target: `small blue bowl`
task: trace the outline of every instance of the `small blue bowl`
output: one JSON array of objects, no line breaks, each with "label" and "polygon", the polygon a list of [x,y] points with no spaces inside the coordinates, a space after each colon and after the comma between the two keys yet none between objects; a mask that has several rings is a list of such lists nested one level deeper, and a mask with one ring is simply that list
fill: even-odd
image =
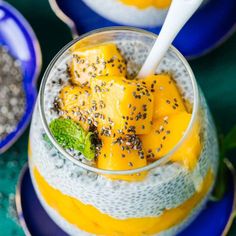
[{"label": "small blue bowl", "polygon": [[17,10],[7,3],[0,0],[0,46],[6,46],[13,57],[21,62],[22,71],[23,75],[23,86],[25,94],[26,100],[26,105],[25,109],[24,114],[18,123],[15,130],[9,134],[2,140],[0,142],[0,154],[7,150],[19,137],[23,132],[29,123],[37,95],[36,85],[36,81],[40,71],[41,67],[41,52],[39,44],[37,39],[32,29],[29,24]]}]

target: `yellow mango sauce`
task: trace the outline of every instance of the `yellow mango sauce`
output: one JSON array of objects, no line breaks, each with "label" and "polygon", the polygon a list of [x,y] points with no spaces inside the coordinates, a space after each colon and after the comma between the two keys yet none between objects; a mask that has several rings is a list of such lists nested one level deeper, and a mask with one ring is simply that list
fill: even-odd
[{"label": "yellow mango sauce", "polygon": [[164,9],[170,6],[171,2],[171,0],[119,0],[126,5],[129,5],[134,6],[140,9],[144,9],[150,7],[155,7],[159,9]]},{"label": "yellow mango sauce", "polygon": [[162,215],[158,217],[136,218],[131,218],[123,220],[117,219],[102,213],[97,209],[91,205],[86,205],[74,198],[63,194],[58,190],[49,185],[41,175],[36,167],[34,167],[33,174],[40,193],[43,198],[49,206],[55,210],[67,221],[82,230],[96,235],[117,236],[115,235],[134,236],[139,236],[146,234],[151,235],[168,229],[180,223],[189,216],[191,212],[206,195],[211,187],[213,182],[213,174],[211,170],[208,171],[201,187],[200,191],[195,193],[192,197],[179,206],[169,210],[165,210]]}]

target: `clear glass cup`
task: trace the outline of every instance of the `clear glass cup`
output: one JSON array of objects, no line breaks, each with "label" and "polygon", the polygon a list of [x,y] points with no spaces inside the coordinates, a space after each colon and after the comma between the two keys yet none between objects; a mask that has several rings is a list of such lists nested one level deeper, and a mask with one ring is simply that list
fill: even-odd
[{"label": "clear glass cup", "polygon": [[[67,45],[57,54],[48,67],[43,78],[31,125],[29,144],[29,163],[31,176],[38,198],[49,215],[61,228],[71,235],[162,235],[175,235],[192,221],[203,208],[209,197],[215,181],[218,163],[218,146],[215,128],[212,118],[203,95],[197,84],[193,73],[189,65],[182,55],[174,47],[170,48],[157,70],[157,73],[167,72],[171,73],[186,101],[188,111],[192,114],[187,128],[179,142],[163,157],[143,167],[130,170],[104,170],[81,160],[70,152],[62,148],[51,135],[48,124],[56,115],[51,106],[64,81],[68,79],[67,68],[72,56],[69,49],[76,43],[80,46],[90,46],[108,42],[115,42],[121,50],[126,47],[130,53],[125,54],[131,74],[136,74],[155,40],[156,35],[145,31],[126,27],[113,27],[93,31],[74,40]],[[127,176],[139,176],[143,175],[142,179],[126,181]],[[185,160],[180,164],[179,159]]]}]

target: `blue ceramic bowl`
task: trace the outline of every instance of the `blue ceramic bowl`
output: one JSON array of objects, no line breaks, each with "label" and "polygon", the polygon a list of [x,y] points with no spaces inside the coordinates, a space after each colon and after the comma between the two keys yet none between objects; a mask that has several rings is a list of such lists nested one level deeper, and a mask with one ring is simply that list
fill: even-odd
[{"label": "blue ceramic bowl", "polygon": [[[223,42],[235,31],[236,25],[236,0],[211,0],[198,10],[183,28],[178,35],[173,43],[173,44],[186,58],[194,58],[206,54]],[[110,26],[116,26],[119,25],[106,19],[92,10],[81,0],[49,0],[52,8],[57,16],[62,20],[71,28],[73,35],[82,34],[95,29]],[[148,27],[143,29],[159,34],[161,27]]]},{"label": "blue ceramic bowl", "polygon": [[36,81],[40,71],[41,67],[41,52],[38,41],[33,31],[28,23],[18,11],[10,5],[5,2],[0,0],[0,45],[4,45],[8,48],[11,55],[16,59],[20,61],[22,66],[23,80],[23,86],[26,98],[26,105],[24,115],[18,123],[16,129],[0,141],[0,153],[2,153],[12,145],[23,132],[27,126],[30,120],[34,105],[37,96],[36,85]]}]

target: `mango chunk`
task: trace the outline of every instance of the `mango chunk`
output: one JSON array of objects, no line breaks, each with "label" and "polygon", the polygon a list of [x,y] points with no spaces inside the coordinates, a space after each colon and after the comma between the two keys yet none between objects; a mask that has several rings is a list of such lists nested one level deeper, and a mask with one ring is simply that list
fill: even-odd
[{"label": "mango chunk", "polygon": [[98,129],[101,134],[101,130],[106,129],[106,132],[111,132],[112,129],[115,132],[128,134],[126,133],[144,134],[148,133],[151,129],[152,120],[153,112],[153,96],[149,91],[146,86],[141,83],[136,81],[128,80],[123,77],[110,77],[102,76],[94,78],[91,82],[92,98],[91,102],[93,106],[97,113],[96,117],[98,124]]},{"label": "mango chunk", "polygon": [[153,119],[155,119],[168,115],[184,111],[186,111],[184,103],[176,84],[171,78],[170,75],[166,74],[161,74],[159,75],[152,75],[142,80],[150,90],[153,95],[154,99],[154,106]]},{"label": "mango chunk", "polygon": [[192,170],[196,166],[198,159],[199,156],[201,152],[201,145],[199,133],[200,129],[199,124],[200,123],[196,122],[191,131],[188,137],[183,143],[177,151],[172,155],[171,160],[174,161],[181,163],[188,169]]},{"label": "mango chunk", "polygon": [[92,47],[86,47],[80,48],[80,44],[76,44],[72,49],[71,77],[72,83],[80,85],[90,85],[90,80],[95,77],[100,75],[109,76],[126,76],[126,63],[115,44],[111,43],[107,43]]},{"label": "mango chunk", "polygon": [[[146,154],[147,159],[151,159],[155,160],[160,158],[167,154],[180,140],[183,136],[189,124],[191,118],[191,114],[185,112],[181,112],[170,116],[163,117],[156,120],[153,125],[152,131],[149,134],[140,136],[143,146],[143,148]],[[196,124],[190,133],[185,141],[177,151],[171,156],[170,160],[176,162],[183,164],[187,169],[191,169],[195,167],[200,153],[201,147],[199,133],[199,126],[200,125]]]},{"label": "mango chunk", "polygon": [[[110,170],[130,170],[145,166],[147,165],[147,162],[145,157],[142,151],[141,152],[130,147],[126,149],[128,147],[125,143],[126,138],[122,137],[117,137],[119,136],[117,134],[116,137],[103,137],[102,140],[102,146],[99,152],[97,159],[97,167],[101,169]],[[141,173],[129,175],[106,175],[106,177],[113,179],[125,180],[132,181],[137,180],[141,180],[145,175],[144,171]],[[121,141],[122,138],[124,142]]]},{"label": "mango chunk", "polygon": [[70,118],[81,125],[83,129],[88,130],[90,122],[89,121],[89,111],[88,113],[90,106],[90,92],[91,94],[90,88],[81,87],[76,85],[68,85],[64,87],[63,87],[59,94],[60,102],[60,108],[63,112],[63,117],[66,118]]}]

